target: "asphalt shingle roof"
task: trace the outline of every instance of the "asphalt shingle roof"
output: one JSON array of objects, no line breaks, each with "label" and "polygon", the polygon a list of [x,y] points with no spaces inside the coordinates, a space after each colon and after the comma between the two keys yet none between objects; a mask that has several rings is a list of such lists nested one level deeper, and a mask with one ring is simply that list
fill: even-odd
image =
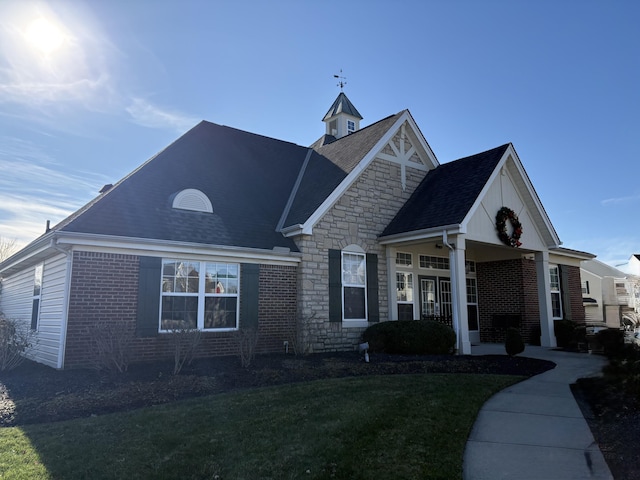
[{"label": "asphalt shingle roof", "polygon": [[402,208],[381,234],[381,237],[442,226],[457,224],[461,223],[469,211],[500,160],[510,144],[506,144],[499,147],[474,155],[440,165],[428,173]]},{"label": "asphalt shingle roof", "polygon": [[386,118],[326,145],[315,148],[309,160],[293,202],[284,223],[285,227],[304,223],[309,217],[373,148],[380,139],[391,127],[403,112]]},{"label": "asphalt shingle roof", "polygon": [[[298,145],[203,121],[102,195],[54,228],[61,231],[108,235],[266,249],[283,247],[298,251],[293,241],[275,231],[308,150]],[[188,188],[198,189],[207,195],[213,206],[214,214],[173,209],[172,200],[177,193]]]}]

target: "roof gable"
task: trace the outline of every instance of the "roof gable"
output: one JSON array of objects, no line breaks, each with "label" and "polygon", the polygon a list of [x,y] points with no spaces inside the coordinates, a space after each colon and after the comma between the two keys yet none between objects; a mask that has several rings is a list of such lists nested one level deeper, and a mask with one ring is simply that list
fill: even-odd
[{"label": "roof gable", "polygon": [[499,244],[495,231],[495,215],[503,205],[513,209],[525,226],[526,242],[531,248],[558,248],[561,242],[511,143],[496,148],[442,165],[428,174],[409,200],[383,232],[383,242],[395,241],[400,238],[420,238],[445,229],[470,235],[468,239]]},{"label": "roof gable", "polygon": [[488,151],[441,165],[429,172],[403,207],[382,233],[382,237],[413,231],[417,231],[442,226],[461,224],[467,215],[507,149],[508,145],[504,145]]},{"label": "roof gable", "polygon": [[286,235],[300,232],[309,233],[317,221],[346,190],[371,161],[378,157],[400,164],[403,172],[408,165],[426,171],[435,167],[438,163],[431,149],[419,130],[408,110],[404,110],[347,136],[328,144],[316,147],[308,162],[301,173],[299,185],[293,193],[290,208],[285,214],[281,226]]}]

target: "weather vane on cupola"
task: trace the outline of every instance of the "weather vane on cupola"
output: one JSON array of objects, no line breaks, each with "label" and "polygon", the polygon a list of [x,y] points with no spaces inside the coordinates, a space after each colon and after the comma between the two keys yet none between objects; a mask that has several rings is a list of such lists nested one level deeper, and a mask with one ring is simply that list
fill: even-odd
[{"label": "weather vane on cupola", "polygon": [[340,69],[340,75],[334,75],[334,79],[335,78],[339,80],[337,86],[339,86],[341,90],[341,92],[343,91],[343,87],[347,84],[346,79],[346,77],[342,76],[342,69]]}]

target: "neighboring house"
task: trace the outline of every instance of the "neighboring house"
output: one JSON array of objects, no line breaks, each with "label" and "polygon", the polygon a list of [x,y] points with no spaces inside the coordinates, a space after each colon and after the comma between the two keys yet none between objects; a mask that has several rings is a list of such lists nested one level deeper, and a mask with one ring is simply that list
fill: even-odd
[{"label": "neighboring house", "polygon": [[585,321],[580,284],[580,264],[594,255],[561,248],[561,243],[512,144],[441,165],[407,109],[360,129],[361,115],[342,92],[324,118],[326,133],[309,148],[203,121],[113,186],[104,187],[99,196],[1,264],[0,310],[7,316],[29,322],[40,338],[34,359],[57,368],[81,366],[90,363],[92,351],[87,330],[97,323],[121,322],[129,330],[135,349],[135,360],[151,360],[172,355],[168,332],[181,324],[204,330],[198,356],[235,354],[234,331],[249,328],[259,328],[258,352],[281,352],[285,342],[294,342],[299,350],[315,352],[354,349],[365,327],[384,320],[431,318],[451,322],[458,335],[458,352],[468,354],[472,343],[504,341],[506,327],[517,326],[527,340],[554,347],[553,320],[565,318]]},{"label": "neighboring house", "polygon": [[640,276],[640,254],[632,254],[627,264],[626,269],[628,273],[637,277]]},{"label": "neighboring house", "polygon": [[599,325],[618,329],[623,323],[623,319],[633,313],[635,305],[633,282],[630,276],[615,268],[593,259],[582,262],[581,273],[582,290],[586,321],[587,325]]}]

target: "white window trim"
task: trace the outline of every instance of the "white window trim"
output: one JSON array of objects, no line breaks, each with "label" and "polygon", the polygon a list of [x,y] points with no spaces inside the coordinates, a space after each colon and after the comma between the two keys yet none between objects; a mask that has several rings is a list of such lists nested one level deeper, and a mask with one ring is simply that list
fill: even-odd
[{"label": "white window trim", "polygon": [[[42,304],[43,275],[44,269],[44,263],[40,263],[35,266],[34,271],[34,293],[32,296],[32,302],[31,325],[33,328],[33,317],[35,312],[35,328],[31,329],[38,332],[40,325],[40,320]],[[36,312],[33,311],[33,303],[37,300],[38,302],[38,307]],[[36,284],[39,283],[39,288],[37,296],[35,293]]]},{"label": "white window trim", "polygon": [[[413,254],[409,252],[402,252],[398,251],[397,253],[396,251],[395,263],[398,268],[412,268],[413,266]],[[398,263],[398,254],[404,255],[408,255],[410,260],[409,264]]]},{"label": "white window trim", "polygon": [[[358,323],[358,326],[368,324],[368,306],[366,266],[366,254],[363,249],[356,245],[350,245],[341,251],[341,285],[342,307],[342,320],[345,324],[349,324],[352,326],[357,326],[353,324]],[[364,308],[365,318],[349,319],[345,318],[345,288],[363,288],[364,292]],[[348,283],[344,281],[344,258],[345,254],[361,256],[363,260],[364,270],[364,285],[358,284]]]},{"label": "white window trim", "polygon": [[[162,266],[160,287],[161,291],[160,300],[160,311],[158,328],[159,333],[171,333],[173,330],[162,329],[162,301],[165,296],[174,297],[198,297],[196,329],[205,332],[230,332],[239,330],[240,300],[240,280],[241,272],[240,265],[232,262],[212,261],[204,261],[181,258],[162,258]],[[198,283],[198,291],[196,294],[189,292],[165,292],[162,290],[164,262],[188,262],[200,264]],[[217,263],[231,265],[236,265],[238,269],[238,294],[214,294],[205,292],[206,278],[206,264]],[[236,298],[236,316],[235,327],[227,328],[204,328],[205,298]]]},{"label": "white window trim", "polygon": [[[558,298],[558,302],[560,309],[560,316],[555,316],[551,317],[555,320],[563,319],[563,310],[562,295],[561,284],[560,271],[558,265],[549,264],[549,269],[550,293],[551,297],[552,315],[553,315],[553,303],[552,299],[555,294]],[[556,275],[558,279],[558,285],[557,290],[553,289],[551,278],[551,271],[554,270],[557,272]]]}]

